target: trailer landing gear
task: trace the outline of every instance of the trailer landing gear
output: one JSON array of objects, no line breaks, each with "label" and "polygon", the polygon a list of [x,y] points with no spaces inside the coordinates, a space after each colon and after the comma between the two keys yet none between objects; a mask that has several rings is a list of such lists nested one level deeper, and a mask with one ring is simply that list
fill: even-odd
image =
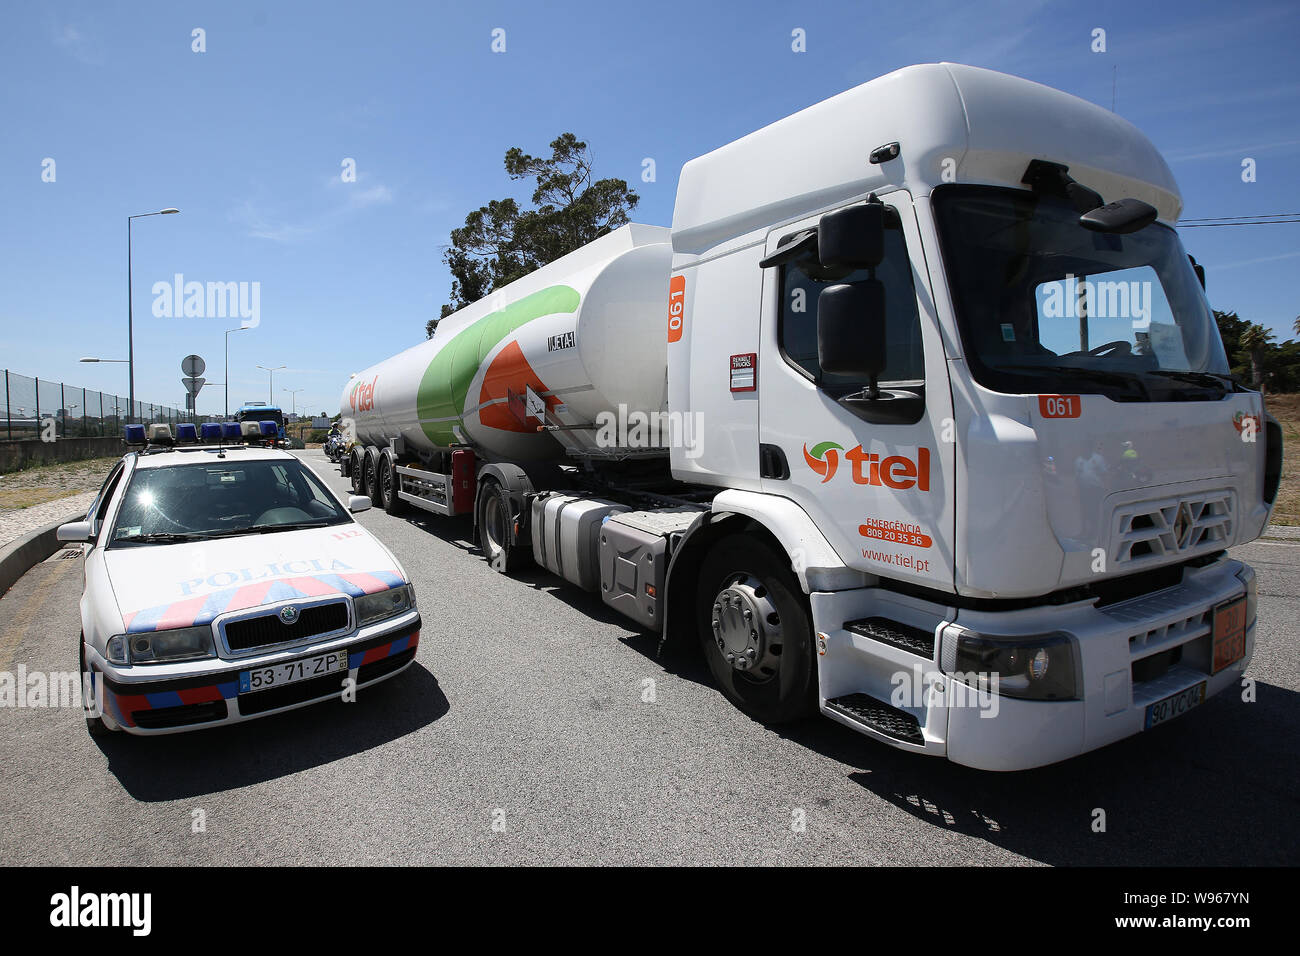
[{"label": "trailer landing gear", "polygon": [[705,557],[701,567],[697,609],[697,619],[703,654],[724,696],[746,714],[764,723],[777,724],[799,719],[815,712],[816,666],[812,650],[810,618],[804,598],[785,560],[766,545],[748,536],[734,535],[721,539]]}]

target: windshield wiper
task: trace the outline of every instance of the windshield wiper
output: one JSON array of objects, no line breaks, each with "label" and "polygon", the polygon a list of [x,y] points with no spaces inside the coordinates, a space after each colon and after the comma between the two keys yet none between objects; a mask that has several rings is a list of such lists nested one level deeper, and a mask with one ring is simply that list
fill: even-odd
[{"label": "windshield wiper", "polygon": [[314,520],[316,521],[289,523],[274,523],[256,524],[239,528],[225,529],[208,534],[203,537],[225,537],[256,533],[260,534],[325,526],[331,522],[327,519]]},{"label": "windshield wiper", "polygon": [[1236,380],[1230,375],[1205,371],[1177,370],[1149,370],[1145,374],[1159,376],[1200,385],[1210,385],[1226,387],[1230,391],[1234,391],[1236,386]]},{"label": "windshield wiper", "polygon": [[1136,389],[1144,399],[1150,400],[1150,393],[1145,383],[1134,374],[1064,365],[996,365],[994,369],[1015,369],[1045,372],[1071,376],[1098,383],[1118,384]]},{"label": "windshield wiper", "polygon": [[208,536],[201,534],[194,534],[158,532],[154,533],[124,536],[115,539],[114,543],[131,543],[135,542],[158,543],[166,543],[200,540]]}]

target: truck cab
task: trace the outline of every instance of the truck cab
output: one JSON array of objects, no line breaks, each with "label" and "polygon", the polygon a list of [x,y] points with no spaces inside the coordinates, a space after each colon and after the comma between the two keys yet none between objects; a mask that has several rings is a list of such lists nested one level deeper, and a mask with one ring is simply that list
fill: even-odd
[{"label": "truck cab", "polygon": [[268,404],[258,403],[246,403],[237,410],[236,419],[239,423],[248,422],[274,421],[277,427],[278,435],[278,441],[283,444],[287,439],[283,412],[280,407]]},{"label": "truck cab", "polygon": [[1225,552],[1263,533],[1280,477],[1281,432],[1264,414],[1261,396],[1234,383],[1202,284],[1174,228],[1182,203],[1166,162],[1138,129],[1104,109],[1035,83],[970,66],[935,64],[907,68],[841,94],[685,164],[674,210],[668,339],[668,405],[704,415],[703,447],[669,450],[675,479],[719,488],[712,512],[746,515],[779,541],[809,599],[816,641],[819,708],[830,717],[891,744],[987,769],[1016,769],[1049,763],[1152,727],[1239,681],[1254,646],[1254,573]]}]

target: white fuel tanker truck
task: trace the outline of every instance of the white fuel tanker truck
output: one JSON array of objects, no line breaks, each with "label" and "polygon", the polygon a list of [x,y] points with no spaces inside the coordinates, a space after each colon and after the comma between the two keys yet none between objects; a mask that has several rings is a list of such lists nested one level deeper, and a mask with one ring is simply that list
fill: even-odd
[{"label": "white fuel tanker truck", "polygon": [[1107,110],[1029,81],[962,65],[911,66],[845,92],[685,164],[670,229],[627,225],[443,320],[431,339],[352,376],[341,400],[358,442],[342,466],[356,488],[392,513],[412,506],[442,515],[472,514],[477,542],[502,573],[529,558],[670,641],[700,646],[725,697],[759,721],[782,722],[816,710],[882,743],[980,768],[1010,770],[1052,763],[1160,725],[1239,681],[1254,648],[1256,575],[1225,551],[1263,533],[1281,474],[1281,430],[1264,413],[1260,395],[1234,382],[1195,266],[1174,231],[1182,200],[1166,163],[1139,130]]}]

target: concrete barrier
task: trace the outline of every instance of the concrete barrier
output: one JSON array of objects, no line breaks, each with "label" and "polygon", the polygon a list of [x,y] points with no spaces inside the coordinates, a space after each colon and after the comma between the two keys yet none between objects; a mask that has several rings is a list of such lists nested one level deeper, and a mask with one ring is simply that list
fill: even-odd
[{"label": "concrete barrier", "polygon": [[68,462],[100,457],[120,456],[124,449],[123,439],[119,436],[107,437],[62,438],[50,443],[34,439],[0,443],[0,474],[16,471],[34,464],[54,462]]},{"label": "concrete barrier", "polygon": [[62,524],[83,519],[83,513],[74,513],[58,521],[50,524],[0,547],[0,597],[30,569],[50,556],[61,547],[56,537],[57,528]]}]

